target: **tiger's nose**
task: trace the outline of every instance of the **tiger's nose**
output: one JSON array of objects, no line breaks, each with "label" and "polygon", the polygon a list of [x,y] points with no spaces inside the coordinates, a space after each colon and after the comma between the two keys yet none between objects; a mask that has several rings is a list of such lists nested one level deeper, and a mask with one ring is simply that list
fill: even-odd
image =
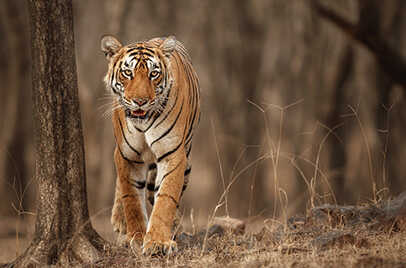
[{"label": "tiger's nose", "polygon": [[133,101],[134,103],[140,105],[138,106],[142,106],[148,102],[148,98],[137,98],[133,99]]}]

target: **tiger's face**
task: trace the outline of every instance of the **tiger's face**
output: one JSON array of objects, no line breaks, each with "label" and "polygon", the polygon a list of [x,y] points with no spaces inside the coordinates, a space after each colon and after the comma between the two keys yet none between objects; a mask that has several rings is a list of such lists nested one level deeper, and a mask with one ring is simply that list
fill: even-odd
[{"label": "tiger's face", "polygon": [[120,104],[125,110],[127,117],[143,120],[159,114],[165,108],[172,83],[168,56],[169,58],[172,42],[163,40],[161,45],[151,45],[155,43],[144,42],[123,46],[113,36],[105,36],[102,40],[102,49],[110,63],[108,72],[105,79],[107,85],[117,97]]}]

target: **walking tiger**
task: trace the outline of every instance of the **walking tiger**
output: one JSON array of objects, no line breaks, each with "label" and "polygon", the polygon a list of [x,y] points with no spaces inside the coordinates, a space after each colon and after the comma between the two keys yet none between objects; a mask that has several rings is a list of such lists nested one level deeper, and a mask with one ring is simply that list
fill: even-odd
[{"label": "walking tiger", "polygon": [[[176,244],[172,239],[172,227],[179,201],[188,183],[188,179],[191,169],[189,158],[191,150],[193,133],[199,121],[200,115],[200,103],[198,78],[185,47],[172,36],[165,38],[156,38],[123,46],[114,36],[106,35],[101,39],[101,47],[108,61],[108,70],[104,79],[107,89],[111,91],[115,97],[113,108],[112,119],[116,145],[114,155],[117,177],[115,195],[111,221],[115,231],[125,234],[130,246],[141,245],[144,254],[164,253],[176,249]],[[147,200],[153,205],[151,214],[148,218],[146,206]]]}]

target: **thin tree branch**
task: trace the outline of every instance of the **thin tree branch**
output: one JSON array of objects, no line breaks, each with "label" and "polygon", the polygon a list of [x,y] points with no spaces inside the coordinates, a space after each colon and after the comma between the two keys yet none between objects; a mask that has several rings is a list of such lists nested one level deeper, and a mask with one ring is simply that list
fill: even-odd
[{"label": "thin tree branch", "polygon": [[357,24],[350,22],[342,16],[338,14],[331,9],[324,6],[317,0],[312,0],[311,5],[321,17],[331,22],[357,42],[364,46],[372,52],[380,66],[393,80],[396,83],[402,86],[406,91],[406,62],[400,53],[389,46],[389,45],[380,35],[367,32],[360,27],[362,23],[361,21]]}]

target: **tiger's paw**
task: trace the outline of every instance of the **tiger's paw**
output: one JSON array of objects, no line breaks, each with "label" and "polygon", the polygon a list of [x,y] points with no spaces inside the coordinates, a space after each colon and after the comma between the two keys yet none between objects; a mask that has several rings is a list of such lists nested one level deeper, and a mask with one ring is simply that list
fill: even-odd
[{"label": "tiger's paw", "polygon": [[111,218],[111,222],[114,231],[120,234],[126,234],[127,229],[125,217],[123,211],[119,209],[114,210],[113,208],[113,212]]},{"label": "tiger's paw", "polygon": [[142,248],[142,253],[147,256],[156,256],[169,255],[175,253],[177,249],[177,245],[175,241],[171,240],[165,241],[158,241],[154,240],[150,239],[152,240],[144,240],[144,242]]},{"label": "tiger's paw", "polygon": [[128,240],[126,235],[122,234],[119,233],[116,240],[116,244],[122,247],[124,247],[128,248],[130,246],[130,242]]},{"label": "tiger's paw", "polygon": [[142,251],[142,239],[141,239],[138,237],[133,237],[133,238],[129,240],[127,238],[127,244],[134,254],[135,255],[141,255]]}]

